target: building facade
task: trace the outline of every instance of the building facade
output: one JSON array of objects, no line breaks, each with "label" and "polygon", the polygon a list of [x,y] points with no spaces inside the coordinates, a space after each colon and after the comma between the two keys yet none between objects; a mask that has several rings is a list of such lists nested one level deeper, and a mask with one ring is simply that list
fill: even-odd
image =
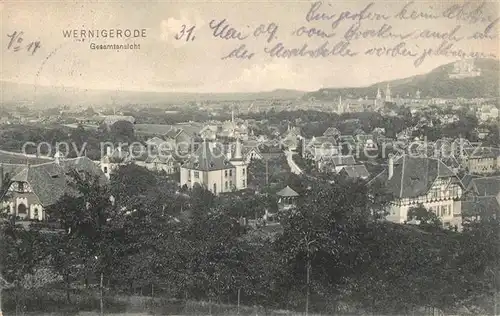
[{"label": "building facade", "polygon": [[389,158],[388,168],[371,180],[370,183],[378,181],[385,185],[388,191],[394,197],[388,210],[387,220],[398,223],[405,223],[410,220],[408,217],[409,208],[416,207],[421,204],[427,209],[433,212],[438,216],[445,226],[461,228],[462,224],[461,205],[461,201],[464,188],[462,183],[455,173],[438,159],[422,157],[412,157],[408,155],[404,155],[395,162],[393,157]]},{"label": "building facade", "polygon": [[236,142],[236,148],[233,156],[229,157],[225,154],[211,142],[204,141],[198,149],[180,168],[180,183],[181,187],[185,185],[189,188],[193,188],[197,184],[205,187],[215,195],[222,193],[240,190],[247,188],[247,161],[242,157],[241,150],[241,145],[239,141]]},{"label": "building facade", "polygon": [[76,172],[81,175],[89,174],[92,176],[98,176],[104,185],[106,178],[99,168],[93,161],[86,157],[80,157],[72,159],[64,159],[57,157],[54,161],[35,165],[5,164],[0,164],[0,188],[3,193],[1,200],[3,207],[7,208],[10,214],[21,220],[42,220],[46,219],[45,211],[47,207],[53,205],[65,194],[71,194],[76,192],[68,184],[71,179],[72,172]]}]

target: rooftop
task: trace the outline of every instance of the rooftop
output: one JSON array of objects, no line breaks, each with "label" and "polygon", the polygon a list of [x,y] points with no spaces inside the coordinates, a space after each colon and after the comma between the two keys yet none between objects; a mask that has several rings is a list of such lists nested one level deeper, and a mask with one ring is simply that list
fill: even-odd
[{"label": "rooftop", "polygon": [[452,170],[439,160],[434,158],[420,157],[413,157],[409,155],[404,155],[393,164],[393,175],[389,180],[388,173],[388,169],[386,169],[369,182],[380,181],[385,184],[389,192],[398,198],[408,198],[426,195],[437,178],[444,178],[453,177],[455,182],[462,184],[458,178]]},{"label": "rooftop", "polygon": [[280,191],[276,193],[276,195],[284,197],[295,197],[299,196],[299,194],[288,186],[287,186],[281,190]]},{"label": "rooftop", "polygon": [[196,152],[192,154],[190,158],[182,165],[182,169],[183,168],[194,170],[205,171],[212,171],[219,170],[235,168],[221,151],[220,149],[214,146],[208,142],[203,142]]}]

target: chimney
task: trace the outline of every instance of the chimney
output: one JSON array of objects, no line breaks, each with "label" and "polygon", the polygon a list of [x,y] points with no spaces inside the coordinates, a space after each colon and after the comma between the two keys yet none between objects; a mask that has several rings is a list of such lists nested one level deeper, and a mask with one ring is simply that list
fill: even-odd
[{"label": "chimney", "polygon": [[394,170],[394,159],[392,154],[389,155],[388,170],[388,180],[392,179]]}]

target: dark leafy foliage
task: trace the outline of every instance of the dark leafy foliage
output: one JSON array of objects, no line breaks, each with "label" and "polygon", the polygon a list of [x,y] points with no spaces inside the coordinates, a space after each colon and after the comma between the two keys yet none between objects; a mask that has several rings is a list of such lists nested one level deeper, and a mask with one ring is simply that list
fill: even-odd
[{"label": "dark leafy foliage", "polygon": [[[279,213],[281,229],[273,232],[271,227],[256,228],[244,225],[242,218],[261,217],[266,209],[276,211],[276,201],[272,195],[246,193],[215,196],[201,186],[180,193],[157,175],[143,168],[123,167],[112,181],[110,188],[98,185],[97,180],[76,178],[74,182],[79,194],[75,196],[65,196],[48,211],[60,222],[61,230],[50,233],[20,228],[7,221],[2,224],[2,252],[8,255],[0,257],[3,269],[10,281],[14,282],[42,267],[48,267],[63,278],[68,301],[77,299],[72,288],[85,285],[91,288],[99,283],[98,275],[103,275],[106,293],[144,294],[182,299],[207,300],[217,303],[236,303],[239,297],[242,304],[303,311],[307,303],[309,312],[317,311],[331,314],[349,309],[353,314],[368,311],[377,314],[409,314],[426,306],[452,312],[460,309],[482,304],[481,314],[492,313],[492,297],[499,291],[500,226],[497,220],[486,220],[470,223],[462,233],[436,228],[431,230],[419,226],[388,223],[381,220],[390,197],[380,187],[366,185],[365,181],[334,177],[314,180],[291,175],[285,182],[300,193],[295,208]],[[412,215],[432,222],[427,213],[417,209]],[[109,199],[111,192],[118,197],[113,205]]]}]

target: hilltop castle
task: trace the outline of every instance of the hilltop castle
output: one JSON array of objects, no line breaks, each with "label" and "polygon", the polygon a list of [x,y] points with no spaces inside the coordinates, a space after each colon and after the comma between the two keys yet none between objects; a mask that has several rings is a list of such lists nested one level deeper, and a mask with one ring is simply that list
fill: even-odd
[{"label": "hilltop castle", "polygon": [[459,61],[455,62],[453,71],[449,74],[449,78],[454,79],[460,79],[480,76],[481,74],[480,70],[475,67],[473,59],[467,60],[464,59]]}]

